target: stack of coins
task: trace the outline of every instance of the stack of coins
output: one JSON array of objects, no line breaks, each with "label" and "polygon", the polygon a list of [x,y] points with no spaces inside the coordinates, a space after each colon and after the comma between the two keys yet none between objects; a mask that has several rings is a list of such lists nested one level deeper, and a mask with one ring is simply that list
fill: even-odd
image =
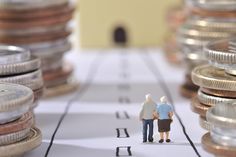
[{"label": "stack of coins", "polygon": [[204,47],[204,52],[206,57],[209,61],[209,65],[205,65],[196,67],[192,72],[192,81],[201,88],[198,91],[198,95],[192,99],[192,110],[200,115],[200,123],[203,128],[209,129],[209,124],[206,120],[206,113],[209,108],[219,103],[232,103],[236,101],[236,72],[235,74],[236,66],[236,40],[221,40],[219,41],[211,42]]},{"label": "stack of coins", "polygon": [[202,53],[203,51],[203,47],[210,41],[220,40],[219,39],[232,37],[236,35],[236,11],[235,13],[236,7],[234,6],[236,3],[236,1],[232,0],[186,0],[189,14],[189,16],[186,21],[181,27],[178,31],[178,35],[177,39],[181,50],[183,54],[183,60],[185,61],[187,68],[185,79],[185,83],[181,87],[181,91],[182,95],[186,96],[191,98],[197,94],[198,87],[194,85],[191,79],[191,72],[196,66],[201,65],[206,63],[205,59]]},{"label": "stack of coins", "polygon": [[222,103],[210,108],[207,112],[207,121],[209,121],[210,125],[210,133],[206,133],[202,138],[202,144],[204,149],[218,157],[235,157],[236,151],[236,139],[235,135],[236,129],[236,104],[234,103]]},{"label": "stack of coins", "polygon": [[182,6],[180,7],[175,7],[170,9],[167,14],[166,21],[169,28],[169,32],[168,34],[163,48],[166,56],[167,56],[167,58],[170,63],[179,64],[181,63],[180,55],[180,51],[177,44],[176,39],[176,33],[178,29],[184,22],[186,18],[186,10],[183,9]]},{"label": "stack of coins", "polygon": [[32,107],[34,95],[31,89],[27,87],[21,85],[13,84],[0,83],[0,156],[3,157],[18,156],[23,154],[37,147],[41,144],[42,140],[42,136],[40,130],[34,127],[33,126],[34,119],[32,114],[30,110],[31,105]]},{"label": "stack of coins", "polygon": [[33,90],[34,94],[34,101],[32,108],[36,107],[39,98],[42,97],[44,87],[41,69],[40,68],[40,59],[30,54],[31,53],[27,50],[19,47],[13,46],[0,45],[0,82],[20,84],[28,87]]},{"label": "stack of coins", "polygon": [[64,64],[63,57],[65,53],[71,49],[71,45],[68,38],[71,33],[68,27],[68,24],[72,18],[73,11],[73,7],[69,4],[69,0],[36,0],[32,1],[26,0],[9,1],[5,0],[0,0],[0,43],[5,44],[16,45],[30,50],[32,54],[42,59],[42,64],[43,76],[46,89],[44,94],[49,95],[61,94],[75,89],[75,85],[71,78],[73,71],[73,67],[68,63]]}]

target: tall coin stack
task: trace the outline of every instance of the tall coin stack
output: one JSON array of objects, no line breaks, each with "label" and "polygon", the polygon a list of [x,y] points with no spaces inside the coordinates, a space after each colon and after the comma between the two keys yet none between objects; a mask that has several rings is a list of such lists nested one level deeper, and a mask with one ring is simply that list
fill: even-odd
[{"label": "tall coin stack", "polygon": [[204,48],[205,57],[209,60],[209,65],[204,65],[196,67],[192,72],[192,79],[194,83],[200,87],[197,96],[193,98],[192,103],[192,110],[200,115],[200,123],[203,128],[209,130],[210,126],[206,119],[206,113],[209,108],[214,106],[220,103],[234,103],[236,100],[236,72],[235,74],[236,66],[236,40],[228,40],[223,40],[211,42]]},{"label": "tall coin stack", "polygon": [[236,104],[234,103],[222,103],[210,108],[207,112],[207,121],[209,121],[211,128],[210,132],[205,134],[202,138],[202,145],[205,150],[213,154],[217,157],[235,157],[236,153],[236,139],[235,135],[236,129]]},{"label": "tall coin stack", "polygon": [[177,44],[176,39],[176,33],[181,24],[183,24],[186,18],[186,10],[183,9],[182,6],[180,7],[175,7],[170,9],[167,14],[166,21],[169,28],[169,32],[163,48],[166,56],[167,56],[168,61],[171,63],[178,64],[181,62],[180,55],[180,51]]},{"label": "tall coin stack", "polygon": [[182,52],[184,57],[183,57],[186,64],[187,69],[185,77],[185,83],[181,87],[181,92],[183,96],[191,98],[196,95],[198,88],[196,85],[194,85],[191,79],[191,72],[196,66],[201,65],[206,63],[205,59],[202,54],[203,48],[209,41],[214,41],[219,39],[232,37],[236,35],[236,11],[235,13],[236,5],[236,1],[232,0],[186,0],[189,12],[189,16],[184,24],[179,30],[177,39]]},{"label": "tall coin stack", "polygon": [[44,86],[41,69],[40,68],[40,59],[34,56],[27,50],[26,49],[14,46],[0,45],[0,82],[5,83],[11,83],[23,85],[33,90],[34,94],[34,102],[31,107],[31,109],[32,109],[37,106],[38,100],[41,96],[42,97]]},{"label": "tall coin stack", "polygon": [[234,124],[236,120],[236,103],[235,105],[236,97],[236,42],[235,38],[230,40],[224,40],[216,41],[208,43],[204,49],[205,57],[209,60],[209,65],[200,66],[195,68],[192,73],[192,79],[194,83],[200,87],[197,97],[193,98],[192,103],[192,110],[200,115],[200,123],[202,127],[210,131],[210,133],[205,134],[202,138],[202,142],[203,146],[208,152],[212,153],[216,156],[227,157],[234,157],[236,153],[236,141],[235,137],[236,125]]},{"label": "tall coin stack", "polygon": [[32,90],[27,87],[20,85],[16,84],[12,84],[0,83],[0,157],[5,157],[18,156],[23,154],[37,147],[41,144],[42,140],[42,135],[39,129],[33,126],[34,119],[30,109],[33,103],[34,96]]},{"label": "tall coin stack", "polygon": [[42,64],[43,76],[46,88],[45,93],[46,96],[50,96],[65,93],[75,89],[75,85],[71,78],[73,71],[73,67],[68,63],[64,64],[63,59],[64,54],[71,49],[71,45],[68,38],[71,33],[68,27],[68,24],[72,18],[73,10],[74,10],[70,5],[68,0],[36,0],[32,1],[26,0],[9,1],[5,0],[0,0],[0,43],[5,44],[16,45],[30,50],[32,54],[42,59]]}]

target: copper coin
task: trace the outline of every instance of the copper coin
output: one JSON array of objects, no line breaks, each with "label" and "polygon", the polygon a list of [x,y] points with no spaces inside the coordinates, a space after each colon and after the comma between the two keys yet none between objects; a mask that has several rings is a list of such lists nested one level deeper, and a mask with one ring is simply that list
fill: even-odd
[{"label": "copper coin", "polygon": [[47,88],[49,88],[61,85],[61,84],[65,84],[68,80],[69,79],[71,78],[73,71],[73,67],[71,65],[67,64],[68,65],[64,65],[64,67],[55,71],[50,72],[52,73],[46,72],[45,76],[46,74],[47,79],[44,80],[45,86]]},{"label": "copper coin", "polygon": [[229,98],[236,98],[236,92],[232,91],[218,90],[214,89],[204,88],[202,87],[200,90],[207,94],[220,97]]},{"label": "copper coin", "polygon": [[34,102],[37,101],[43,96],[44,88],[43,87],[39,89],[33,91],[34,93]]},{"label": "copper coin", "polygon": [[198,114],[203,117],[206,117],[206,113],[207,111],[210,107],[199,102],[198,98],[197,97],[196,95],[191,101],[191,107],[192,111]]},{"label": "copper coin", "polygon": [[199,87],[195,85],[192,81],[191,76],[192,75],[188,73],[186,74],[185,75],[185,83],[187,86],[191,86],[197,89],[198,87],[199,89]]},{"label": "copper coin", "polygon": [[192,14],[201,16],[206,17],[216,17],[231,18],[235,18],[236,16],[235,11],[212,11],[211,9],[211,11],[203,9],[197,8],[192,8],[190,9],[190,13],[192,13]]},{"label": "copper coin", "polygon": [[63,84],[67,83],[67,81],[73,76],[71,75],[67,75],[69,76],[62,77],[54,80],[48,81],[44,81],[45,83],[45,87],[47,88],[51,88],[62,85]]},{"label": "copper coin", "polygon": [[57,17],[53,16],[42,18],[40,18],[32,20],[23,21],[7,20],[0,20],[0,29],[4,29],[8,30],[13,29],[25,29],[35,27],[45,27],[49,26],[56,25],[64,24],[68,22],[72,19],[72,12],[70,12],[68,13],[55,16]]},{"label": "copper coin", "polygon": [[64,31],[44,34],[39,35],[38,33],[38,35],[24,36],[18,37],[12,36],[0,37],[0,41],[1,43],[10,44],[28,44],[40,42],[52,41],[65,38],[69,36],[72,33],[69,31],[64,30]]},{"label": "copper coin", "polygon": [[70,76],[72,74],[73,70],[73,66],[70,64],[64,64],[62,68],[57,70],[43,73],[43,79],[46,81],[50,81],[57,80],[59,78],[66,78],[64,77],[68,78],[68,76]]},{"label": "copper coin", "polygon": [[8,134],[16,132],[29,128],[33,125],[33,120],[32,113],[28,112],[26,113],[20,118],[12,122],[1,125],[0,126],[0,135]]},{"label": "copper coin", "polygon": [[71,13],[75,10],[67,4],[63,4],[65,5],[56,6],[52,7],[44,8],[29,10],[8,10],[0,9],[0,19],[4,19],[11,20],[9,19],[16,20],[24,20],[40,18],[54,16],[54,17],[61,14],[66,14]]},{"label": "copper coin", "polygon": [[207,133],[202,137],[201,142],[203,147],[206,151],[215,155],[215,156],[226,157],[235,157],[236,151],[236,147],[233,147],[225,146],[215,143],[212,139],[210,135],[210,133]]},{"label": "copper coin", "polygon": [[185,84],[183,84],[180,88],[180,92],[183,97],[187,98],[191,98],[197,95],[197,94],[198,88],[197,90],[195,86],[189,86]]}]

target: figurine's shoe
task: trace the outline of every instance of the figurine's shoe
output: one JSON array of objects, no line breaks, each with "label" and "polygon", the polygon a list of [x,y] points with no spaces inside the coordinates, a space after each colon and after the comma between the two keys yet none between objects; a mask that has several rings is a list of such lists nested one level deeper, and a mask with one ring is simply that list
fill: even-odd
[{"label": "figurine's shoe", "polygon": [[170,139],[166,139],[167,144],[168,143],[172,141]]},{"label": "figurine's shoe", "polygon": [[150,139],[147,141],[152,142],[153,142],[153,139]]},{"label": "figurine's shoe", "polygon": [[163,143],[164,141],[165,140],[161,139],[160,138],[159,143]]},{"label": "figurine's shoe", "polygon": [[143,143],[146,143],[147,141],[148,140],[143,140]]}]

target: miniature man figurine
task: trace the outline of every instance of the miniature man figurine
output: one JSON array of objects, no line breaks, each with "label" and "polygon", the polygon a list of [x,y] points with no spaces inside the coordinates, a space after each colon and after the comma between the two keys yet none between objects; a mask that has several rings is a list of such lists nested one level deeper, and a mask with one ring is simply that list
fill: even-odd
[{"label": "miniature man figurine", "polygon": [[154,114],[156,111],[156,104],[152,99],[151,95],[149,94],[147,94],[146,97],[146,99],[144,103],[143,104],[142,109],[139,116],[141,121],[143,122],[143,142],[147,142],[147,132],[149,129],[148,140],[149,142],[153,142],[153,128]]},{"label": "miniature man figurine", "polygon": [[167,103],[167,100],[165,96],[164,96],[160,98],[161,103],[157,106],[157,116],[156,114],[158,121],[158,131],[160,134],[160,138],[159,143],[163,143],[164,141],[164,132],[166,137],[166,142],[170,142],[171,140],[169,138],[170,125],[172,121],[173,111],[172,107]]}]

